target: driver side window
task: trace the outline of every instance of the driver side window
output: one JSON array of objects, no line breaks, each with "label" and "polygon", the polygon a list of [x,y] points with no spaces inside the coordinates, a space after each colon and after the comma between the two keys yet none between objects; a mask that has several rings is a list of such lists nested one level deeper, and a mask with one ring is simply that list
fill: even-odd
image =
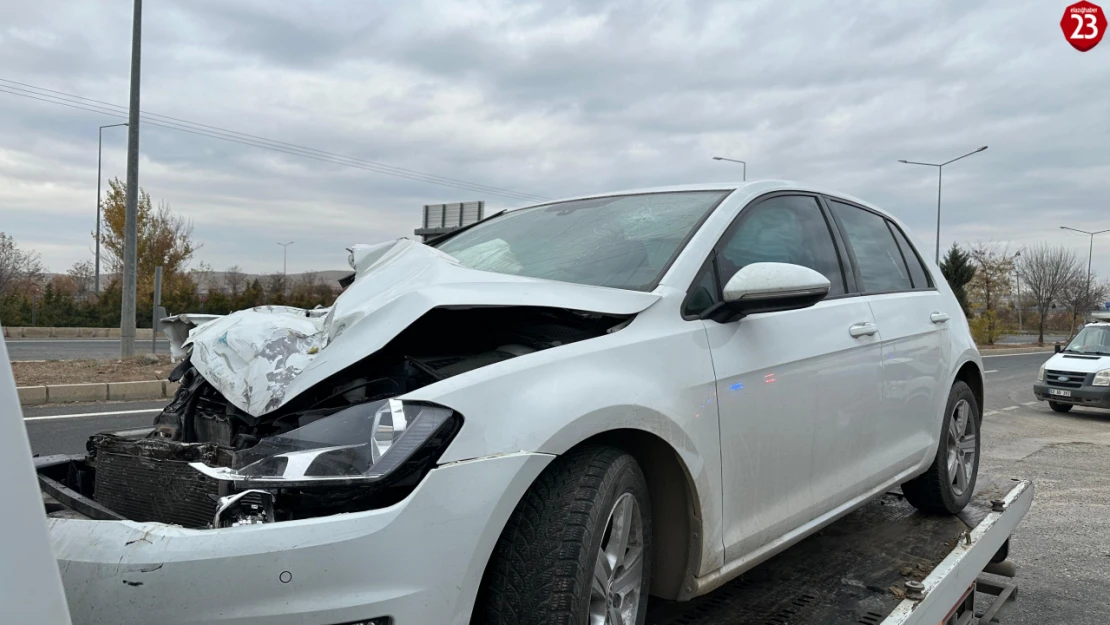
[{"label": "driver side window", "polygon": [[826,276],[830,282],[829,297],[846,294],[846,284],[830,228],[815,197],[800,196],[776,196],[743,209],[717,248],[718,252],[714,259],[698,277],[687,301],[685,315],[697,315],[719,301],[721,288],[740,269],[749,264],[759,262],[775,262],[796,264],[812,269]]}]

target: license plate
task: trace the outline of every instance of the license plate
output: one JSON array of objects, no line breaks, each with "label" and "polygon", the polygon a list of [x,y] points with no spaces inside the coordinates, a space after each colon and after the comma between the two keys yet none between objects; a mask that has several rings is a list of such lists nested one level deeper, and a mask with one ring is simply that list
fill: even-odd
[{"label": "license plate", "polygon": [[1071,397],[1071,391],[1069,390],[1049,389],[1049,394],[1054,396],[1067,397]]}]

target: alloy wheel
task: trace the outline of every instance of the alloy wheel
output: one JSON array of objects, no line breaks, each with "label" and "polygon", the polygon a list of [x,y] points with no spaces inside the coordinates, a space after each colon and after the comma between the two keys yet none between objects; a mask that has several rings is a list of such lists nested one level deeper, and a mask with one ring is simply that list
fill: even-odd
[{"label": "alloy wheel", "polygon": [[610,511],[599,551],[596,558],[591,584],[588,619],[589,625],[636,625],[642,594],[644,562],[642,521],[638,501],[631,493],[624,493],[616,501]]},{"label": "alloy wheel", "polygon": [[958,497],[966,491],[972,480],[976,466],[977,454],[977,434],[975,424],[970,421],[975,418],[968,401],[962,399],[957,402],[954,408],[949,422],[947,446],[948,453],[947,462],[948,475],[951,481],[952,493]]}]

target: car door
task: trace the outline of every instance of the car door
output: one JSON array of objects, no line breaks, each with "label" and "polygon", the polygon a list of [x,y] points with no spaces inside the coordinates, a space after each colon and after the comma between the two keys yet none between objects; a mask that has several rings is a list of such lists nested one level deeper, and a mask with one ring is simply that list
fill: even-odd
[{"label": "car door", "polygon": [[864,299],[853,295],[829,220],[815,196],[789,194],[764,197],[745,207],[723,236],[695,282],[687,302],[687,313],[696,314],[720,300],[721,287],[739,268],[754,262],[787,262],[809,267],[830,278],[830,295],[812,308],[757,314],[729,323],[705,321],[717,382],[721,439],[725,559],[739,558],[843,503],[856,482],[866,475],[869,456],[874,453],[876,433],[867,427],[876,418],[880,400],[880,345],[870,307]]},{"label": "car door", "polygon": [[880,330],[883,385],[881,419],[877,426],[880,436],[882,472],[887,480],[919,464],[924,454],[928,453],[939,432],[938,416],[947,397],[948,364],[951,360],[948,321],[954,311],[945,310],[931,274],[901,229],[890,220],[874,211],[829,197],[830,210],[842,228],[857,274],[857,281],[871,307]]}]

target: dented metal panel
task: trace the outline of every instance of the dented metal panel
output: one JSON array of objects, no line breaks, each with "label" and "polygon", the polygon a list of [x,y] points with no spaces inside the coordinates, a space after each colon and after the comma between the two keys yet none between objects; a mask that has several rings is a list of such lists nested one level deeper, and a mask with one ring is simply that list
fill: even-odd
[{"label": "dented metal panel", "polygon": [[192,350],[192,366],[235,406],[256,417],[280,408],[291,398],[376,351],[428,311],[442,307],[531,306],[563,308],[604,314],[627,315],[641,312],[660,298],[656,294],[537,279],[465,268],[452,257],[422,243],[401,239],[377,245],[358,245],[350,248],[350,262],[356,273],[355,280],[330,308],[313,310],[273,306],[255,308],[220,317],[181,316],[162,325],[171,339],[180,338],[181,330],[195,320],[203,323],[191,330],[187,340],[177,343],[174,354]]}]

